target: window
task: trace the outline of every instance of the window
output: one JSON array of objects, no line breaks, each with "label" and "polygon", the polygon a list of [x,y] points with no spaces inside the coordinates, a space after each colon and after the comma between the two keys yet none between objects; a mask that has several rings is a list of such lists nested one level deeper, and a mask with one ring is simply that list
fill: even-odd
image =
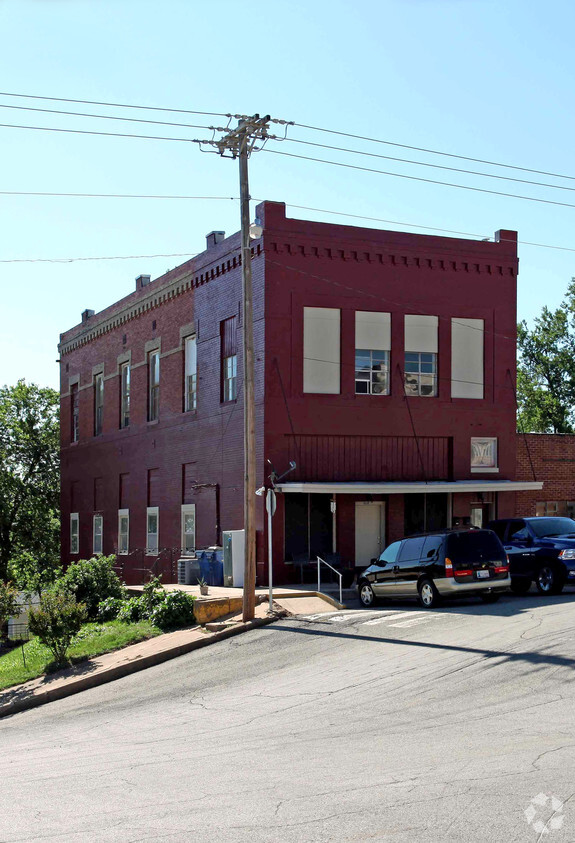
[{"label": "window", "polygon": [[341,316],[340,309],[317,307],[304,307],[303,368],[303,392],[308,393],[340,394],[340,330]]},{"label": "window", "polygon": [[404,541],[397,562],[413,561],[419,560],[422,557],[423,549],[426,537],[422,536]]},{"label": "window", "polygon": [[236,316],[221,321],[220,326],[221,354],[221,401],[225,402],[235,400],[237,396],[237,343]]},{"label": "window", "polygon": [[195,505],[191,504],[184,504],[181,508],[181,547],[183,555],[190,555],[194,553],[196,548],[195,529]]},{"label": "window", "polygon": [[70,554],[79,554],[79,513],[71,513],[70,518]]},{"label": "window", "polygon": [[149,354],[148,363],[148,381],[149,385],[148,408],[148,421],[156,421],[159,417],[159,400],[160,378],[160,356],[159,351],[154,351]]},{"label": "window", "polygon": [[405,315],[405,356],[404,373],[405,395],[410,396],[432,397],[438,395],[437,382],[438,322],[438,317],[423,315]]},{"label": "window", "polygon": [[146,555],[157,555],[158,549],[159,525],[159,511],[158,507],[147,507],[147,532]]},{"label": "window", "polygon": [[561,501],[555,501],[537,502],[536,507],[536,516],[557,516],[573,518],[575,517],[575,501]]},{"label": "window", "polygon": [[104,387],[104,377],[102,372],[94,376],[94,435],[99,435],[102,433],[103,425]]},{"label": "window", "polygon": [[383,565],[388,564],[395,562],[398,554],[399,549],[401,545],[401,541],[397,541],[388,546],[381,554],[378,561]]},{"label": "window", "polygon": [[471,437],[471,472],[498,472],[497,461],[497,438],[481,438]]},{"label": "window", "polygon": [[130,422],[130,379],[131,377],[130,364],[126,362],[121,365],[120,374],[120,387],[121,391],[120,410],[120,427],[125,428],[129,426]]},{"label": "window", "polygon": [[93,554],[98,555],[102,554],[103,542],[103,516],[98,514],[93,516]]},{"label": "window", "polygon": [[437,355],[433,353],[413,352],[405,352],[405,389],[406,395],[415,396],[437,396]]},{"label": "window", "polygon": [[120,509],[118,512],[118,555],[124,555],[128,554],[129,548],[129,509]]},{"label": "window", "polygon": [[390,313],[355,311],[355,394],[387,395],[390,391],[389,374],[390,366],[389,362],[390,352]]},{"label": "window", "polygon": [[452,318],[451,323],[451,337],[452,341],[451,360],[451,394],[453,398],[483,399],[484,395],[484,319]]},{"label": "window", "polygon": [[224,357],[223,364],[223,402],[234,400],[237,396],[237,355]]},{"label": "window", "polygon": [[78,384],[73,384],[70,389],[71,405],[71,442],[79,442],[79,397]]},{"label": "window", "polygon": [[184,406],[186,412],[197,409],[197,346],[195,337],[188,337],[185,341],[185,399]]}]

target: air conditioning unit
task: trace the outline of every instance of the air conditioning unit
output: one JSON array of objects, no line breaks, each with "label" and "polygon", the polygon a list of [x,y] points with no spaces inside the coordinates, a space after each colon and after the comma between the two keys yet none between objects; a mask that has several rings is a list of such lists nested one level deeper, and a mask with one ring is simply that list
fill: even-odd
[{"label": "air conditioning unit", "polygon": [[237,530],[235,531],[225,531],[222,533],[223,541],[224,586],[231,587],[242,588],[244,583],[245,541],[245,530]]}]

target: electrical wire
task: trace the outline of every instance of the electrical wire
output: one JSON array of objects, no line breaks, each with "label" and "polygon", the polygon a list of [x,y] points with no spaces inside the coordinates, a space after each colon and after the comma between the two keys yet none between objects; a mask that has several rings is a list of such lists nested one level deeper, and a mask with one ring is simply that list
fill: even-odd
[{"label": "electrical wire", "polygon": [[239,117],[242,115],[234,115],[225,113],[211,112],[171,108],[120,103],[56,97],[49,97],[16,93],[0,92],[0,96],[60,102],[88,105],[95,105],[138,110],[157,111],[172,113],[190,114],[207,116],[234,117]]},{"label": "electrical wire", "polygon": [[268,154],[280,155],[296,159],[326,164],[343,168],[378,174],[431,184],[451,187],[476,192],[494,195],[557,206],[575,208],[575,204],[540,198],[508,193],[489,189],[463,185],[409,175],[396,173],[350,164],[289,153],[278,150],[266,149],[262,151]]},{"label": "electrical wire", "polygon": [[[50,127],[31,126],[16,124],[10,124],[0,123],[0,127],[61,133],[67,133],[88,135],[144,139],[163,141],[174,141],[198,144],[212,142],[210,141],[200,141],[195,139],[161,136],[150,136],[135,134],[108,132],[62,128]],[[212,131],[212,127],[203,126],[197,128],[202,128],[208,131]]]},{"label": "electrical wire", "polygon": [[284,142],[301,144],[314,147],[363,156],[437,169],[446,170],[446,171],[495,179],[553,189],[575,192],[575,187],[571,187],[563,185],[557,185],[546,182],[541,182],[502,175],[487,173],[461,168],[451,167],[444,165],[436,164],[397,157],[383,155],[376,153],[325,144],[321,144],[290,137],[280,139]]},{"label": "electrical wire", "polygon": [[239,197],[227,196],[202,196],[180,195],[148,194],[111,194],[89,193],[44,192],[38,191],[16,191],[0,190],[0,195],[30,196],[45,197],[72,198],[108,198],[131,199],[149,199],[172,200],[214,200],[239,201]]},{"label": "electrical wire", "polygon": [[168,258],[179,257],[193,258],[202,253],[175,253],[159,254],[137,255],[109,256],[98,256],[65,258],[40,258],[28,259],[24,258],[14,259],[0,259],[0,264],[29,263],[70,263],[82,261],[104,261],[119,260],[142,259]]},{"label": "electrical wire", "polygon": [[400,148],[467,161],[510,169],[514,169],[519,171],[571,180],[575,180],[575,176],[565,175],[547,171],[483,159],[435,150],[427,148],[394,142],[382,139],[365,136],[324,128],[294,122],[294,126],[311,130],[374,143],[388,145]]}]

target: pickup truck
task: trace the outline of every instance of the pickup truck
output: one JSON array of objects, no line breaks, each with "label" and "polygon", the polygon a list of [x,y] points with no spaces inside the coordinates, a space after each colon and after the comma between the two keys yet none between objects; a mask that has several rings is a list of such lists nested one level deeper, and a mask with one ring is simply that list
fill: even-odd
[{"label": "pickup truck", "polygon": [[526,517],[524,518],[500,519],[489,522],[487,527],[498,535],[508,556],[511,580],[511,590],[518,594],[526,594],[534,581],[539,592],[546,595],[561,593],[565,585],[571,584],[575,585],[575,520],[564,517]]}]

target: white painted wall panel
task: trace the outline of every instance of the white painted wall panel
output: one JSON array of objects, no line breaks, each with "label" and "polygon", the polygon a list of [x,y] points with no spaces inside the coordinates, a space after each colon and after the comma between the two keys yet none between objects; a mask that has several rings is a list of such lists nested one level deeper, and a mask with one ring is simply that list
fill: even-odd
[{"label": "white painted wall panel", "polygon": [[451,365],[451,395],[455,398],[483,399],[484,395],[484,319],[456,318],[451,319],[452,342]]},{"label": "white painted wall panel", "polygon": [[304,307],[304,393],[340,394],[340,308]]},{"label": "white painted wall panel", "polygon": [[438,317],[429,315],[405,315],[405,352],[417,352],[438,353]]},{"label": "white painted wall panel", "polygon": [[356,311],[355,316],[355,345],[356,349],[364,349],[389,351],[391,348],[391,318],[389,313],[377,312]]}]

